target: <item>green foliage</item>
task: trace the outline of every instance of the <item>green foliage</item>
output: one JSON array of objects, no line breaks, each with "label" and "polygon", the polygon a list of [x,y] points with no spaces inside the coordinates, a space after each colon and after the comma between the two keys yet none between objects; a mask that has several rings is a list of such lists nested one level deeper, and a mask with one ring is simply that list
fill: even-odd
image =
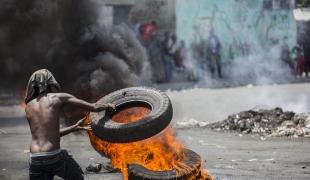
[{"label": "green foliage", "polygon": [[310,7],[310,0],[296,0],[296,3],[297,7]]}]

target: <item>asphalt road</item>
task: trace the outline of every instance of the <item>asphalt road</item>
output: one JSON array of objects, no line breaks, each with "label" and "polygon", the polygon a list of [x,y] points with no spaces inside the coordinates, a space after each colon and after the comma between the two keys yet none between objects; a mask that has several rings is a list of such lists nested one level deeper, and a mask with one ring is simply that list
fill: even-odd
[{"label": "asphalt road", "polygon": [[214,122],[224,120],[229,115],[245,110],[261,108],[269,108],[280,107],[287,110],[298,112],[310,112],[310,83],[306,83],[302,84],[281,85],[261,86],[250,86],[233,88],[217,89],[192,89],[180,91],[171,91],[167,93],[172,100],[174,111],[174,122],[185,121],[189,119],[194,119],[198,121]]},{"label": "asphalt road", "polygon": [[[204,160],[204,167],[217,179],[235,179],[239,180],[258,179],[310,179],[310,139],[304,138],[262,138],[257,135],[243,135],[231,133],[213,132],[206,129],[192,129],[177,129],[177,136],[187,147],[199,153]],[[174,123],[192,118],[202,121],[214,122],[223,119],[228,115],[237,112],[250,109],[258,106],[269,107],[280,106],[286,110],[307,111],[309,108],[310,97],[309,93],[310,84],[296,84],[294,85],[289,85],[258,87],[251,87],[211,90],[212,89],[196,89],[179,92],[167,92],[172,100],[174,108]],[[20,112],[19,110],[5,111],[0,109],[0,179],[27,179],[28,165],[30,134],[27,122],[24,117],[17,117],[13,114],[8,112]],[[62,139],[61,146],[69,151],[80,164],[84,170],[91,162],[101,162],[108,161],[94,151],[89,142],[87,136],[82,136],[68,135]],[[92,180],[97,179],[122,179],[121,174],[107,174],[102,172],[98,174],[85,174],[86,179]]]},{"label": "asphalt road", "polygon": [[[242,135],[231,133],[224,133],[214,132],[204,129],[188,129],[177,131],[177,137],[189,148],[200,154],[204,161],[204,167],[217,179],[221,179],[225,180],[232,179],[240,180],[257,179],[285,179],[289,180],[302,179],[306,180],[310,178],[310,157],[309,153],[310,145],[310,139],[302,138],[295,139],[283,138],[268,138],[263,140],[257,135]],[[0,147],[1,151],[0,158],[0,179],[3,180],[27,179],[28,167],[27,161],[29,156],[28,149],[29,140],[31,138],[26,126],[16,128],[15,133],[11,128],[7,127],[8,133],[0,135]],[[61,146],[69,151],[84,170],[91,162],[104,162],[108,160],[101,157],[94,151],[89,142],[87,136],[82,136],[68,135],[62,139]],[[98,174],[85,174],[86,179],[90,180],[101,179],[115,180],[122,179],[121,173],[109,174],[102,172]]]}]

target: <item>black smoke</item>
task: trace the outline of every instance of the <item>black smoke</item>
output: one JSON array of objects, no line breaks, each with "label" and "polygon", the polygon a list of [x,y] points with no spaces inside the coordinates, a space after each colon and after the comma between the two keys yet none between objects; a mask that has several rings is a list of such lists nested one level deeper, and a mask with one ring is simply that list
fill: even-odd
[{"label": "black smoke", "polygon": [[18,91],[25,90],[28,79],[34,71],[43,68],[47,68],[52,72],[64,89],[86,99],[103,95],[117,89],[125,87],[139,84],[144,80],[140,78],[148,79],[149,75],[146,74],[148,66],[147,57],[144,49],[136,39],[130,29],[125,24],[109,27],[104,26],[97,23],[99,18],[104,18],[99,15],[102,10],[102,5],[93,0],[0,0],[0,88]]}]

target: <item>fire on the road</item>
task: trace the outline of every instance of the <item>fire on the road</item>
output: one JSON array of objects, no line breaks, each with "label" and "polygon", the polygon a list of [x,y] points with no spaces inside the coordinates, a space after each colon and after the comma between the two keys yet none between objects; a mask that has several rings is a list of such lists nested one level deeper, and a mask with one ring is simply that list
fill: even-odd
[{"label": "fire on the road", "polygon": [[[110,143],[102,140],[97,137],[90,130],[88,133],[91,143],[95,150],[102,155],[110,158],[112,163],[113,167],[120,169],[123,175],[124,179],[128,179],[127,164],[139,164],[145,167],[150,170],[157,171],[161,171],[175,169],[177,170],[177,173],[187,171],[192,173],[192,167],[188,167],[185,163],[183,163],[186,158],[184,152],[184,145],[174,137],[173,129],[170,126],[161,133],[151,138],[145,140],[132,143],[121,143],[123,144]],[[150,111],[149,109],[142,107],[133,107],[122,110],[111,118],[117,122],[127,123],[136,121],[148,114]],[[198,174],[193,174],[191,179],[212,179],[205,170],[201,169],[200,171],[194,171]],[[90,123],[91,120],[89,115],[87,114],[86,123]]]}]

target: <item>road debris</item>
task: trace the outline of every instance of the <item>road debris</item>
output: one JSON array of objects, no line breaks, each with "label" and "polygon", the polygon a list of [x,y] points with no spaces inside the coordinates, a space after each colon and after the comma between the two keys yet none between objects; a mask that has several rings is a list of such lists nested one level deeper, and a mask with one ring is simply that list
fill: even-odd
[{"label": "road debris", "polygon": [[97,173],[101,171],[102,167],[102,164],[98,163],[94,163],[90,164],[87,168],[86,166],[86,171],[91,172]]},{"label": "road debris", "polygon": [[222,121],[210,124],[207,127],[217,131],[235,131],[239,133],[246,134],[253,133],[261,135],[261,140],[265,140],[264,136],[277,136],[300,137],[310,137],[310,113],[296,113],[288,111],[284,111],[278,107],[273,109],[267,110],[263,109],[255,111],[253,110],[245,111],[239,112],[241,113],[231,115],[226,119]]},{"label": "road debris", "polygon": [[174,126],[175,128],[179,129],[194,128],[205,127],[210,123],[203,121],[199,121],[195,119],[191,118],[192,119],[185,119],[184,121],[176,122]]}]

